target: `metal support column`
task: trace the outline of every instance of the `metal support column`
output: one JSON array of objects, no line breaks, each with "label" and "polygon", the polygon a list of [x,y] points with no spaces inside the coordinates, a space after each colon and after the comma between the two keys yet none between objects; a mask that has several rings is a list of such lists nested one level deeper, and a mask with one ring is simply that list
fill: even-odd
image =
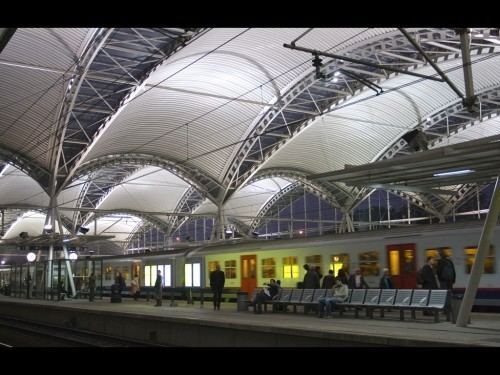
[{"label": "metal support column", "polygon": [[[75,297],[76,295],[76,291],[74,283],[73,274],[71,266],[71,262],[70,262],[66,243],[63,242],[63,254],[64,254],[66,270],[71,290],[72,296]],[[62,236],[64,233],[62,222],[57,209],[55,208],[54,207],[54,211],[57,216],[60,234]],[[55,226],[52,231],[55,232]]]},{"label": "metal support column", "polygon": [[459,327],[466,327],[470,314],[480,280],[481,275],[483,271],[485,259],[488,253],[493,232],[496,225],[500,208],[500,197],[499,176],[497,178],[489,209],[480,239],[477,252],[474,261],[468,283],[465,292],[458,316],[456,324]]}]

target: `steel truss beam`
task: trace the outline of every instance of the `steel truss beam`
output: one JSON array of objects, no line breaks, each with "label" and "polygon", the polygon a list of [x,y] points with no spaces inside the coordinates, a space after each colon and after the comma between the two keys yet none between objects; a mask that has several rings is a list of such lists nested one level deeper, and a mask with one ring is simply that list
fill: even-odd
[{"label": "steel truss beam", "polygon": [[[256,217],[249,226],[253,230],[260,226],[264,217],[272,210],[273,206],[279,202],[285,196],[291,193],[298,188],[301,188],[319,197],[334,207],[338,208],[342,211],[344,210],[344,206],[340,204],[336,196],[333,192],[326,189],[323,185],[311,180],[307,179],[306,173],[297,171],[278,169],[269,169],[258,172],[247,184],[250,184],[259,180],[266,179],[274,177],[278,177],[295,181],[281,190],[267,202],[259,211]],[[352,196],[349,194],[346,200],[351,201]],[[346,192],[342,190],[342,193],[346,194]]]},{"label": "steel truss beam", "polygon": [[[130,96],[150,74],[166,59],[183,47],[189,39],[197,35],[200,30],[192,31],[189,38],[180,34],[176,37],[177,33],[166,33],[162,30],[144,29],[102,29],[96,36],[84,55],[70,83],[59,118],[59,125],[53,141],[56,151],[52,158],[57,176],[57,194],[69,184],[83,157],[90,148],[98,135],[109,123],[118,110],[123,107]],[[120,45],[126,46],[120,49]]]},{"label": "steel truss beam", "polygon": [[[381,78],[374,80],[372,74],[377,73],[378,77],[391,78],[384,68],[394,65],[408,64],[408,60],[415,63],[404,70],[404,74],[424,66],[425,61],[418,59],[419,54],[406,38],[397,31],[387,34],[363,46],[357,45],[353,50],[356,54],[377,68],[361,66],[359,61],[348,63],[344,63],[334,60],[325,63],[321,69],[324,80],[316,80],[314,71],[307,72],[294,83],[277,99],[270,100],[269,107],[254,122],[252,126],[253,130],[240,147],[233,155],[232,160],[226,169],[226,173],[223,181],[226,188],[224,201],[241,186],[247,183],[265,161],[269,159],[277,150],[287,144],[290,140],[307,126],[312,124],[318,112],[315,106],[321,103],[319,107],[321,113],[329,110],[349,97],[357,94],[368,87],[353,80],[349,80],[343,76],[335,82],[334,73],[341,69],[355,70],[362,79],[375,84],[380,84]],[[286,119],[292,112],[286,112],[302,100],[302,94],[314,88],[314,92],[324,90],[328,96],[316,97],[313,101],[312,110],[308,115],[293,119]],[[455,42],[460,40],[453,30],[445,29],[411,29],[420,41],[436,41]],[[457,57],[455,52],[443,47],[426,44],[425,52],[430,59],[435,62],[443,61],[450,56]],[[471,49],[479,54],[483,51],[489,52],[495,45],[489,42],[485,42],[486,47],[472,44]],[[259,140],[265,135],[268,140],[263,147]],[[269,141],[271,134],[276,134],[274,141]],[[346,50],[345,55],[349,56],[352,52]],[[280,132],[267,130],[277,128]],[[276,109],[276,103],[281,106]],[[487,28],[483,32],[487,35]],[[332,92],[337,95],[331,97]],[[307,110],[302,113],[307,114]]]},{"label": "steel truss beam", "polygon": [[210,177],[201,173],[197,168],[192,168],[188,166],[184,166],[177,163],[157,156],[145,154],[120,154],[116,155],[110,155],[92,160],[82,165],[78,170],[75,176],[75,180],[80,176],[92,173],[94,171],[104,167],[124,165],[151,166],[156,166],[164,169],[184,180],[188,184],[194,186],[198,191],[200,195],[215,203],[221,187],[219,183]]},{"label": "steel truss beam", "polygon": [[50,172],[36,162],[13,151],[5,147],[0,147],[0,160],[13,166],[25,173],[36,181],[48,195],[49,189]]}]

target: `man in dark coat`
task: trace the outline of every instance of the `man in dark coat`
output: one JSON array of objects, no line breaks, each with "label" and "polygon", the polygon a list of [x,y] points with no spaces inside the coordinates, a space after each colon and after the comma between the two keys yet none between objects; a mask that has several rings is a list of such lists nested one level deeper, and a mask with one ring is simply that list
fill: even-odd
[{"label": "man in dark coat", "polygon": [[303,266],[306,271],[303,282],[303,289],[319,289],[320,287],[320,281],[319,276],[315,270],[310,270],[309,266],[310,265],[306,264]]},{"label": "man in dark coat", "polygon": [[161,270],[157,270],[157,278],[154,286],[156,302],[155,306],[161,306],[162,304],[162,281]]},{"label": "man in dark coat", "polygon": [[434,265],[435,261],[433,257],[428,257],[427,262],[420,271],[420,275],[422,283],[422,289],[438,289],[438,283],[437,276],[434,269]]},{"label": "man in dark coat", "polygon": [[442,289],[452,290],[456,279],[456,274],[454,264],[445,254],[443,249],[439,249],[439,253],[440,257],[437,264],[437,274],[439,281],[441,290]]},{"label": "man in dark coat", "polygon": [[322,289],[332,289],[335,284],[335,280],[336,282],[334,275],[333,276],[334,271],[330,269],[328,272],[328,276],[327,274],[323,279],[322,285]]},{"label": "man in dark coat", "polygon": [[214,310],[220,310],[220,305],[222,296],[222,292],[224,287],[225,281],[225,276],[224,272],[220,270],[220,265],[216,264],[216,269],[210,273],[210,286],[213,292],[213,296]]}]

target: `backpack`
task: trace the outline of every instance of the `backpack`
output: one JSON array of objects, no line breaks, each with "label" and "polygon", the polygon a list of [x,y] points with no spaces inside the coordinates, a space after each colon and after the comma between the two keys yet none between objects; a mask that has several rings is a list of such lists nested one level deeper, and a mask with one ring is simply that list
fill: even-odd
[{"label": "backpack", "polygon": [[446,259],[442,261],[444,262],[442,269],[441,270],[441,275],[440,275],[442,280],[453,280],[454,276],[454,272],[453,267],[450,260]]}]

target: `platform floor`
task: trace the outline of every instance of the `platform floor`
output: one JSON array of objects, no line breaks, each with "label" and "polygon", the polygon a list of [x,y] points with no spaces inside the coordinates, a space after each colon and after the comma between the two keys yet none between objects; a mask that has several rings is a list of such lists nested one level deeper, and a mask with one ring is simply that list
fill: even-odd
[{"label": "platform floor", "polygon": [[131,316],[154,317],[168,318],[186,323],[195,322],[216,327],[239,329],[243,327],[259,331],[267,331],[271,330],[300,332],[300,335],[313,337],[324,336],[356,336],[361,343],[366,342],[367,346],[376,338],[390,338],[386,342],[394,346],[434,346],[469,346],[500,347],[500,314],[484,313],[471,313],[471,324],[463,328],[446,321],[445,316],[441,316],[441,322],[435,323],[432,316],[423,316],[421,312],[417,312],[417,320],[411,320],[409,311],[405,313],[405,321],[399,321],[399,311],[386,312],[385,318],[379,318],[379,311],[375,311],[375,319],[370,319],[364,316],[364,311],[360,312],[360,318],[354,318],[354,312],[348,312],[341,316],[337,313],[331,318],[320,319],[312,312],[307,315],[303,314],[300,309],[297,313],[287,312],[255,314],[251,311],[247,312],[237,312],[236,303],[223,303],[220,311],[214,311],[211,303],[206,303],[202,306],[197,302],[189,304],[183,301],[176,301],[177,306],[170,306],[170,301],[164,301],[162,307],[155,307],[153,301],[123,299],[123,303],[110,303],[109,298],[92,302],[82,299],[58,301],[31,300],[0,296],[0,303],[16,303],[53,306],[74,310],[90,310],[113,314],[118,313]]}]

